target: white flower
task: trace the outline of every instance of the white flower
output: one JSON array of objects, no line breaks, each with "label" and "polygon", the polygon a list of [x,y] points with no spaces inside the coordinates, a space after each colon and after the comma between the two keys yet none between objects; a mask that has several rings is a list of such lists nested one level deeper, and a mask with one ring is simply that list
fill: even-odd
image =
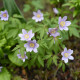
[{"label": "white flower", "polygon": [[67,48],[64,48],[64,51],[61,53],[62,57],[63,55],[62,60],[64,60],[65,63],[68,63],[68,59],[73,60],[74,58],[74,57],[70,55],[73,53],[73,50],[69,49],[67,51]]},{"label": "white flower", "polygon": [[37,22],[42,22],[40,21],[44,20],[43,13],[42,14],[40,10],[36,11],[38,12],[33,12],[33,15],[35,15],[31,18]]}]

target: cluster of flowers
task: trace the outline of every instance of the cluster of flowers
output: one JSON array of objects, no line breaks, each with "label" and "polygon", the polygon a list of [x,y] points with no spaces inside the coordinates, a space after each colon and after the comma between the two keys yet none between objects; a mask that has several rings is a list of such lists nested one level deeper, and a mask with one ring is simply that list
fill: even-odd
[{"label": "cluster of flowers", "polygon": [[[24,46],[25,47],[27,52],[35,51],[33,52],[37,53],[38,52],[37,49],[39,46],[40,45],[36,43],[36,40],[32,40],[30,39],[34,36],[34,32],[33,34],[31,29],[27,34],[27,31],[24,29],[22,29],[22,34],[19,34],[19,38],[20,36],[22,41],[27,41],[26,45],[25,43]],[[67,26],[68,26],[72,23],[69,21],[65,21],[67,20],[67,16],[62,17],[64,18],[59,17],[59,22],[58,20],[59,28],[62,32],[62,30],[66,30],[67,32],[68,28]],[[64,51],[60,54],[63,56],[62,59],[62,61],[63,59],[66,64],[68,62],[68,58],[69,59],[73,60],[74,58],[74,57],[70,55],[73,53],[73,50],[69,49],[68,51],[67,48],[64,48]],[[35,15],[31,18],[37,22],[39,22],[43,20],[44,20],[43,13],[42,14],[40,10],[36,11],[38,12],[33,12],[33,15]],[[54,40],[56,40],[54,39],[61,34],[58,32],[58,28],[51,28],[47,29],[49,30],[47,33],[48,35],[53,36]],[[2,10],[0,16],[1,20],[7,21],[9,17],[7,10],[3,11]],[[20,55],[22,54],[17,54],[18,58],[22,59],[24,63],[26,58],[27,59],[29,58],[26,56],[26,52],[24,52],[24,56]],[[57,9],[55,8],[53,8],[54,13],[57,14],[59,13]]]},{"label": "cluster of flowers", "polygon": [[[67,16],[62,17],[64,18],[59,17],[59,22],[58,20],[59,28],[61,31],[64,30],[66,30],[67,32],[68,28],[67,26],[68,26],[72,23],[69,21],[65,21],[67,20]],[[69,59],[73,60],[74,58],[74,57],[70,55],[73,53],[73,50],[69,49],[68,51],[67,48],[64,48],[64,51],[60,54],[63,56],[62,59],[62,61],[63,59],[66,64],[68,62],[68,58]],[[43,14],[42,14],[40,10],[36,11],[38,12],[33,12],[33,15],[35,15],[31,18],[37,22],[39,22],[43,20],[44,20]],[[57,33],[58,29],[58,28],[49,28],[47,33],[48,35],[53,36],[55,42],[55,38],[61,34],[58,32]],[[58,10],[55,8],[53,8],[54,13],[58,14]]]},{"label": "cluster of flowers", "polygon": [[[19,34],[19,36],[21,39],[19,40],[26,41],[28,42],[25,44],[24,43],[24,47],[25,47],[27,52],[35,51],[33,52],[37,53],[38,52],[37,49],[39,46],[38,42],[37,44],[36,41],[37,40],[32,40],[30,39],[34,36],[34,32],[33,34],[31,29],[28,33],[25,29],[22,29],[22,34]],[[26,56],[26,52],[24,52],[24,56],[20,55],[22,54],[17,54],[18,58],[22,59],[24,63],[26,58],[27,59],[29,58]]]}]

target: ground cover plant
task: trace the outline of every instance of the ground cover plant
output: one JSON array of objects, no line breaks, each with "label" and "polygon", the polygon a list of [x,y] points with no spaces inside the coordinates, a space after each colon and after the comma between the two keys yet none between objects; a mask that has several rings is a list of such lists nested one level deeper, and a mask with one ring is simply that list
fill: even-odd
[{"label": "ground cover plant", "polygon": [[[42,0],[28,0],[24,1],[21,0],[20,3],[16,0],[16,2],[13,0],[3,0],[3,8],[0,9],[0,80],[79,80],[80,78],[80,28],[79,9],[79,5],[80,1],[78,0],[53,0],[46,0],[46,2]],[[17,3],[22,4],[22,2],[24,2],[26,3],[22,5],[24,6],[21,12],[21,10],[20,10],[16,4]]]}]

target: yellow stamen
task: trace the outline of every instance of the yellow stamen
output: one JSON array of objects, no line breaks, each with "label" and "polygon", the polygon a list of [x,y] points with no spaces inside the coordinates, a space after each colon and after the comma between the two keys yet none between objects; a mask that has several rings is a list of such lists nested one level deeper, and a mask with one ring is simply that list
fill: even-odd
[{"label": "yellow stamen", "polygon": [[30,47],[34,47],[34,43],[30,43],[30,45],[29,43]]},{"label": "yellow stamen", "polygon": [[26,34],[24,35],[25,39],[28,39],[30,37],[28,36],[30,35]]},{"label": "yellow stamen", "polygon": [[64,21],[61,21],[60,24],[61,27],[64,27],[65,23]]},{"label": "yellow stamen", "polygon": [[37,18],[40,18],[40,14],[37,14]]},{"label": "yellow stamen", "polygon": [[7,17],[7,14],[5,13],[4,12],[3,17]]},{"label": "yellow stamen", "polygon": [[67,58],[69,55],[70,54],[66,53],[63,55]]}]

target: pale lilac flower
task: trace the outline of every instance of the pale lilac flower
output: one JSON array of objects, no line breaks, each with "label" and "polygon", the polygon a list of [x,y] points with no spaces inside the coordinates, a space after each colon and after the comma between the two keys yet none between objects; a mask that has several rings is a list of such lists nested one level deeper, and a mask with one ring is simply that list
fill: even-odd
[{"label": "pale lilac flower", "polygon": [[28,41],[32,39],[31,38],[34,36],[34,32],[33,34],[31,29],[28,33],[25,29],[22,29],[22,34],[18,34],[20,35],[18,36],[22,38],[19,40],[23,40],[24,42],[24,40]]},{"label": "pale lilac flower", "polygon": [[35,51],[33,52],[37,53],[38,52],[37,49],[39,46],[39,44],[35,42],[37,41],[35,40],[31,41],[28,41],[28,43],[24,44],[24,48],[25,47],[27,52]]},{"label": "pale lilac flower", "polygon": [[3,67],[1,65],[0,68],[0,73]]},{"label": "pale lilac flower", "polygon": [[7,21],[9,17],[7,10],[3,11],[1,11],[0,18],[1,16],[1,20]]},{"label": "pale lilac flower", "polygon": [[53,8],[54,13],[57,14],[60,12],[56,9],[58,8]]},{"label": "pale lilac flower", "polygon": [[73,50],[69,49],[67,51],[67,48],[64,48],[64,51],[60,54],[63,56],[62,59],[62,61],[63,59],[66,64],[68,61],[68,59],[73,60],[74,58],[74,57],[70,55],[73,53]]},{"label": "pale lilac flower", "polygon": [[22,60],[23,60],[24,63],[26,58],[27,59],[29,58],[26,56],[26,52],[25,51],[23,57],[21,54],[17,54],[17,57]]},{"label": "pale lilac flower", "polygon": [[68,27],[66,26],[68,26],[72,23],[69,21],[65,21],[67,20],[67,16],[62,17],[64,18],[59,17],[59,21],[58,22],[60,31],[61,30],[68,30]]},{"label": "pale lilac flower", "polygon": [[49,28],[48,30],[50,31],[46,34],[50,34],[50,36],[56,37],[60,35],[60,33],[56,31],[58,31],[58,29],[56,28]]},{"label": "pale lilac flower", "polygon": [[40,10],[36,11],[38,12],[33,12],[33,15],[35,15],[31,18],[37,22],[42,22],[40,21],[44,20],[43,13],[42,14]]}]

